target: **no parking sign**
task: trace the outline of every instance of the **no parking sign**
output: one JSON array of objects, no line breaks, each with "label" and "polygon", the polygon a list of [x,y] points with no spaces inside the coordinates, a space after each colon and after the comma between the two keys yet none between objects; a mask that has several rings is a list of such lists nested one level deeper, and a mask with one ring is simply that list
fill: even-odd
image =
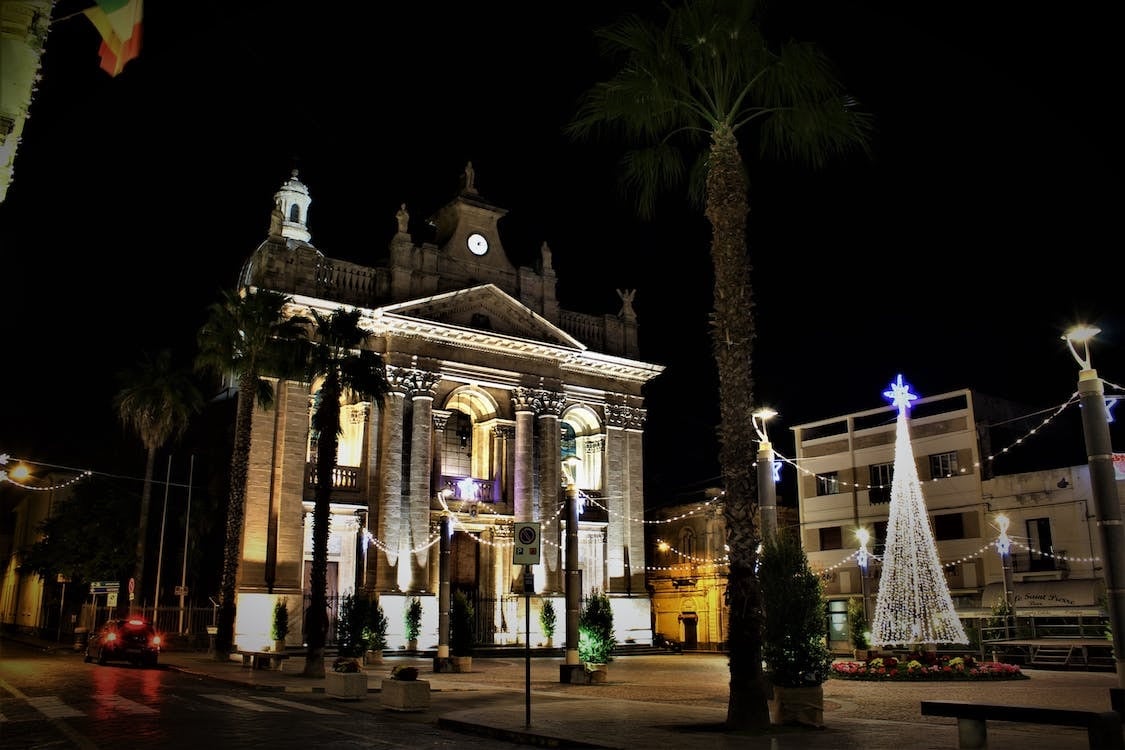
[{"label": "no parking sign", "polygon": [[519,522],[514,525],[514,546],[513,565],[535,565],[540,563],[540,522]]}]

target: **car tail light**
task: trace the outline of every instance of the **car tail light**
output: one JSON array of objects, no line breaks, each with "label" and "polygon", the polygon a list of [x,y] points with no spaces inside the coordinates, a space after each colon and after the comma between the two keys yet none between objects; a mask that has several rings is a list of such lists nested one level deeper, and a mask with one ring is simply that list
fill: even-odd
[{"label": "car tail light", "polygon": [[160,635],[154,634],[152,637],[151,642],[153,646],[159,647],[162,643],[162,639]]},{"label": "car tail light", "polygon": [[118,639],[118,634],[113,631],[106,634],[105,639],[108,642],[114,642]]}]

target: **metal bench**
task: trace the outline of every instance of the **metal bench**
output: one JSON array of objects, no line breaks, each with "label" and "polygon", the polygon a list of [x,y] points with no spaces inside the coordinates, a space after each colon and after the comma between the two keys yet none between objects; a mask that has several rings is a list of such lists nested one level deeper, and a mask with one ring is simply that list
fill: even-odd
[{"label": "metal bench", "polygon": [[1121,717],[1117,712],[1031,706],[985,704],[965,701],[925,700],[921,703],[921,715],[953,717],[958,719],[958,747],[964,749],[987,748],[987,734],[986,721],[991,720],[1064,726],[1086,727],[1088,735],[1089,747],[1093,750],[1125,750],[1123,739]]},{"label": "metal bench", "polygon": [[243,667],[257,669],[280,669],[282,661],[288,658],[288,654],[280,652],[266,651],[238,650],[237,652],[241,657]]}]

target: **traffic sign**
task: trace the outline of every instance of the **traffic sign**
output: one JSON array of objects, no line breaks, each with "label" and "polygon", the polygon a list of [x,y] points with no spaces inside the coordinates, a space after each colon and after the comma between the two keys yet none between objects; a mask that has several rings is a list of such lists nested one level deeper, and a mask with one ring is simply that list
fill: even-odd
[{"label": "traffic sign", "polygon": [[107,594],[107,600],[106,607],[116,607],[118,604],[118,592],[115,590]]},{"label": "traffic sign", "polygon": [[184,596],[188,595],[188,587],[178,585],[174,587],[174,595],[179,596]]},{"label": "traffic sign", "polygon": [[131,577],[128,582],[128,593],[133,594],[135,590],[135,579]]},{"label": "traffic sign", "polygon": [[113,581],[95,581],[90,583],[90,594],[105,594],[111,592],[117,592],[120,587],[119,582]]},{"label": "traffic sign", "polygon": [[534,565],[540,563],[541,546],[540,541],[540,522],[519,522],[514,525],[514,544],[513,565]]}]

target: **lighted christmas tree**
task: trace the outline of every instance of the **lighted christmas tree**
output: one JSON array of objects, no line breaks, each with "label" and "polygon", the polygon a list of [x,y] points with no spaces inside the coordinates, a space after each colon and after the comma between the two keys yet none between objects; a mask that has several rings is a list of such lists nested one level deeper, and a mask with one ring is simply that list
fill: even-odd
[{"label": "lighted christmas tree", "polygon": [[918,647],[924,644],[953,643],[968,644],[968,639],[956,613],[938,555],[914,458],[907,420],[907,411],[911,401],[918,398],[903,381],[901,374],[884,394],[898,408],[893,476],[884,554],[878,594],[872,628],[871,643],[876,646]]}]

